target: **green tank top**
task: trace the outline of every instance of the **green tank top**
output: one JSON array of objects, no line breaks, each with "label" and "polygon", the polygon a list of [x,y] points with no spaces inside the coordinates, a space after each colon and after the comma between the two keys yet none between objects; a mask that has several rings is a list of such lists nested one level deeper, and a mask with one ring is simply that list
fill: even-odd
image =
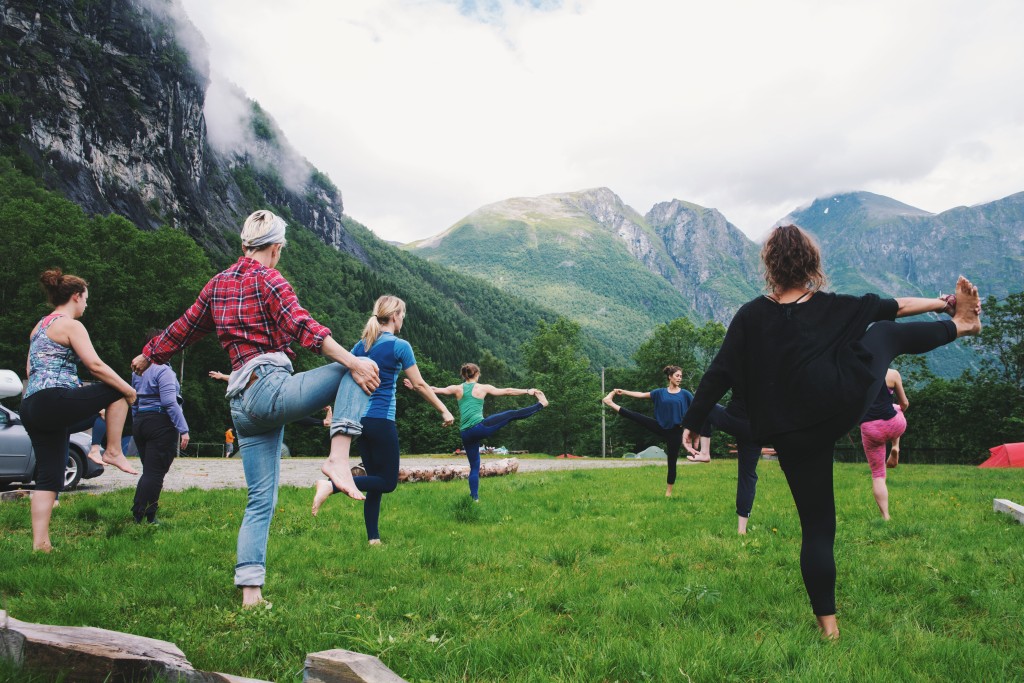
[{"label": "green tank top", "polygon": [[465,430],[483,421],[483,409],[484,399],[479,399],[472,396],[472,389],[476,383],[467,383],[462,384],[463,394],[462,398],[458,401],[460,413],[460,431]]}]

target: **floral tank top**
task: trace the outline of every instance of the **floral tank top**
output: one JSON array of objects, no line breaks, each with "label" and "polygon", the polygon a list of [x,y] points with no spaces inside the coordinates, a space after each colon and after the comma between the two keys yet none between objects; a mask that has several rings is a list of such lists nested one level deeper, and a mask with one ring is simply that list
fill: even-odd
[{"label": "floral tank top", "polygon": [[73,349],[64,346],[50,339],[46,333],[47,328],[63,314],[50,314],[40,321],[39,330],[30,338],[29,361],[29,374],[25,398],[43,389],[77,387],[81,385],[77,371],[78,358]]}]

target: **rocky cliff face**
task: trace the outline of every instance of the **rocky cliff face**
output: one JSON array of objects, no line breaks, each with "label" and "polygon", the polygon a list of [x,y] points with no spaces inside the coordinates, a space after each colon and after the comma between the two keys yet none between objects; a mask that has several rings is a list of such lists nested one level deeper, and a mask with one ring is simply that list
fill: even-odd
[{"label": "rocky cliff face", "polygon": [[253,105],[253,115],[238,124],[253,130],[246,143],[230,149],[213,149],[208,139],[203,107],[210,80],[202,39],[172,0],[53,0],[43,4],[21,0],[0,0],[0,147],[32,165],[48,184],[92,213],[119,213],[146,230],[167,224],[187,231],[198,241],[226,255],[237,253],[237,232],[245,215],[259,206],[274,205],[313,230],[326,242],[365,259],[360,247],[342,226],[342,200],[336,188],[291,150],[269,119]]}]

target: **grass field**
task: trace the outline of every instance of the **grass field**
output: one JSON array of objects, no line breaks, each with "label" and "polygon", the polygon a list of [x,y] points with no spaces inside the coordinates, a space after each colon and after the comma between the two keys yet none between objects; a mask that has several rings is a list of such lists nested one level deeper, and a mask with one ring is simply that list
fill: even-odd
[{"label": "grass field", "polygon": [[[735,461],[715,461],[711,465],[682,467],[674,499],[664,499],[664,468],[537,473],[482,480],[480,504],[471,504],[465,482],[402,485],[383,502],[381,547],[367,547],[358,503],[335,496],[315,520],[308,514],[311,490],[283,489],[272,529],[265,596],[275,604],[271,610],[243,611],[232,581],[236,533],[246,494],[241,490],[165,493],[159,528],[129,524],[130,490],[98,496],[66,495],[53,515],[54,554],[32,554],[27,502],[0,504],[0,600],[12,616],[22,621],[103,627],[172,641],[200,668],[280,681],[299,681],[305,653],[339,647],[374,654],[409,681],[983,681],[1024,680],[1024,526],[992,509],[992,498],[1024,499],[1022,472],[951,466],[905,466],[889,477],[893,522],[882,523],[872,499],[867,465],[836,465],[840,642],[831,644],[819,638],[798,571],[799,525],[778,463],[764,461],[749,536],[735,534]],[[6,668],[0,678],[25,681],[25,674]]]}]

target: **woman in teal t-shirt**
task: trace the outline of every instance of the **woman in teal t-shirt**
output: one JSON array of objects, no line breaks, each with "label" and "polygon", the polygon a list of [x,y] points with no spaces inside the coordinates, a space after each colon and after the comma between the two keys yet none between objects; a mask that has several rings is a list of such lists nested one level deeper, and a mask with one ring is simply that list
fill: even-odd
[{"label": "woman in teal t-shirt", "polygon": [[[464,380],[463,384],[440,388],[430,387],[435,394],[455,396],[458,401],[460,412],[460,433],[466,455],[470,465],[469,484],[470,492],[474,501],[479,501],[479,492],[480,444],[482,440],[491,436],[511,422],[529,417],[549,404],[542,391],[535,389],[500,388],[487,384],[479,383],[480,367],[473,363],[467,363],[462,366],[460,373]],[[538,402],[525,408],[500,412],[483,418],[483,406],[486,396],[505,396],[526,394],[535,396]],[[405,385],[412,388],[407,379]]]},{"label": "woman in teal t-shirt", "polygon": [[[649,392],[637,392],[614,388],[602,401],[607,405],[624,417],[641,425],[665,440],[668,459],[668,467],[666,497],[671,497],[676,477],[677,462],[682,442],[682,421],[694,397],[688,390],[681,388],[682,372],[681,367],[670,365],[663,369],[668,381],[667,387],[655,389]],[[655,418],[623,408],[614,402],[613,397],[623,395],[641,399],[651,399],[654,403]],[[693,459],[698,462],[710,462],[709,448],[710,444],[710,427],[706,435],[702,430],[701,449],[701,457]]]}]

